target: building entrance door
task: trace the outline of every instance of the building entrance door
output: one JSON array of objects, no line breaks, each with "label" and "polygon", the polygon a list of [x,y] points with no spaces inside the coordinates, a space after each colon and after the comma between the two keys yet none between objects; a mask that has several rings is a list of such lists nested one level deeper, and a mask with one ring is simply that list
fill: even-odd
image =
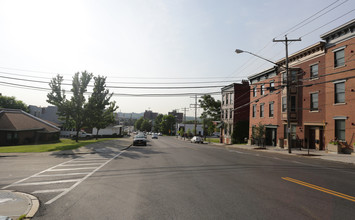
[{"label": "building entrance door", "polygon": [[277,142],[277,136],[276,138],[277,131],[276,133],[276,128],[266,128],[265,137],[265,144],[269,146],[276,146]]},{"label": "building entrance door", "polygon": [[316,134],[315,129],[310,128],[309,131],[309,148],[311,149],[315,149],[315,148],[316,140],[315,142]]}]

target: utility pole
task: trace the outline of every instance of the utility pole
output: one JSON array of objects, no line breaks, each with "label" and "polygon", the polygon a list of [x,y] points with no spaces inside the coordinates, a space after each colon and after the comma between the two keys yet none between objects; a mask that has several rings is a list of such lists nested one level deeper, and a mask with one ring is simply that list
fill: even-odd
[{"label": "utility pole", "polygon": [[186,111],[189,111],[189,109],[185,107],[186,108],[182,108],[182,109],[184,112],[184,132],[183,137],[184,135],[184,141],[185,139],[186,125]]},{"label": "utility pole", "polygon": [[195,104],[190,104],[190,109],[191,107],[195,108],[195,119],[194,123],[195,121],[194,126],[194,136],[196,136],[197,128],[197,107],[198,109],[197,99],[197,97],[198,99],[197,94],[193,97],[189,97],[191,98],[195,98]]},{"label": "utility pole", "polygon": [[288,50],[288,43],[294,41],[301,41],[301,38],[297,39],[288,39],[286,34],[284,40],[277,40],[273,39],[273,42],[283,42],[285,43],[286,55],[285,61],[286,67],[286,75],[287,79],[286,86],[286,92],[287,102],[286,100],[287,108],[287,133],[288,151],[290,153],[292,153],[291,146],[292,148],[291,127],[290,121],[291,111],[291,105],[290,86],[290,78],[289,69]]}]

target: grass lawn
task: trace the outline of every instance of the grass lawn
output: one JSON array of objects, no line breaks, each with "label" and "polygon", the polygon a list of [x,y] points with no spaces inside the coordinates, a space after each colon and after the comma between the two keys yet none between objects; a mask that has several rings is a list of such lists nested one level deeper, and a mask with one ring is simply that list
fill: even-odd
[{"label": "grass lawn", "polygon": [[87,140],[79,140],[79,143],[75,142],[75,140],[67,139],[60,139],[60,142],[56,143],[49,144],[29,145],[8,146],[0,147],[0,153],[15,153],[36,152],[49,152],[53,151],[70,150],[79,148],[79,147],[94,143],[103,141],[117,139],[115,138],[103,138],[97,140],[93,139]]},{"label": "grass lawn", "polygon": [[206,138],[206,140],[207,142],[220,143],[220,138]]}]

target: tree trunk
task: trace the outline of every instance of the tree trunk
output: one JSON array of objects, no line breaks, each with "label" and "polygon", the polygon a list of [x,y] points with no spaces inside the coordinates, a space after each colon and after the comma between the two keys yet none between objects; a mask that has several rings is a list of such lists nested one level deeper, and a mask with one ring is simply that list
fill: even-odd
[{"label": "tree trunk", "polygon": [[76,129],[76,142],[78,142],[79,136],[79,129]]},{"label": "tree trunk", "polygon": [[99,130],[97,127],[96,140],[98,140],[98,136]]}]

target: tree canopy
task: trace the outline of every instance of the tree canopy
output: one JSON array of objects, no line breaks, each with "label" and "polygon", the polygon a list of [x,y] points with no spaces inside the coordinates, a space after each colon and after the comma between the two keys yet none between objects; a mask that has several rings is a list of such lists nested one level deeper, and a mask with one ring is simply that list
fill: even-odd
[{"label": "tree canopy", "polygon": [[110,102],[111,95],[106,88],[106,77],[95,77],[95,82],[93,92],[87,103],[85,95],[88,85],[93,77],[93,74],[86,71],[80,73],[78,72],[73,76],[72,83],[72,90],[71,88],[72,95],[70,99],[67,99],[64,91],[61,86],[63,81],[63,77],[59,75],[52,79],[49,85],[53,91],[47,94],[47,102],[58,107],[59,116],[66,121],[65,126],[74,127],[76,130],[76,141],[78,141],[79,131],[85,126],[95,127],[99,129],[105,127],[113,121],[113,113],[117,108],[114,102]]},{"label": "tree canopy", "polygon": [[211,118],[214,120],[220,120],[221,110],[221,103],[219,100],[215,100],[211,95],[205,95],[200,98],[203,98],[199,100],[199,102],[202,109],[203,107],[203,113],[201,114],[201,118]]},{"label": "tree canopy", "polygon": [[29,108],[28,107],[25,103],[21,101],[16,99],[15,97],[11,97],[5,96],[0,95],[0,108],[16,109],[20,109],[26,112],[29,112]]}]

